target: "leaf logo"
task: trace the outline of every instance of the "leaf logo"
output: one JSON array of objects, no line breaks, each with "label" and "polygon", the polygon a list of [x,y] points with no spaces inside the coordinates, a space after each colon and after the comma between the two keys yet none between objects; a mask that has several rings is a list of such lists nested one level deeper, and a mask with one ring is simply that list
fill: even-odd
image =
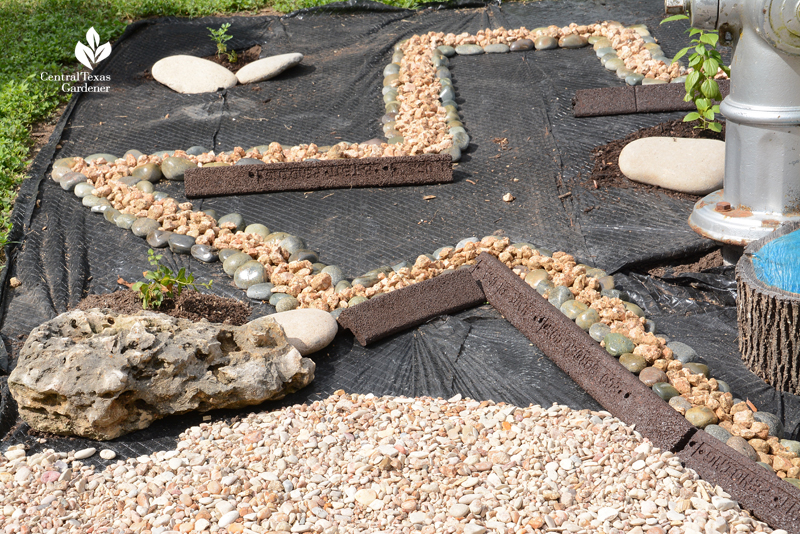
[{"label": "leaf logo", "polygon": [[75,55],[79,62],[91,70],[102,60],[109,56],[111,50],[111,46],[108,42],[98,47],[100,37],[92,26],[87,32],[86,37],[89,46],[84,45],[80,40],[76,45]]}]

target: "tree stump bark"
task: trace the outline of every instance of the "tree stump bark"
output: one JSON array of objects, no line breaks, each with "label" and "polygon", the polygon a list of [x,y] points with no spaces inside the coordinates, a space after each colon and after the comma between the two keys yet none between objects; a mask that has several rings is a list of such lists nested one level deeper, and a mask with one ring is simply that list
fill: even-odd
[{"label": "tree stump bark", "polygon": [[768,236],[748,245],[736,268],[738,294],[737,307],[740,354],[748,368],[778,390],[800,395],[800,294],[787,292],[766,284],[757,278],[751,258],[753,254],[771,240],[800,228],[800,223],[781,226]]}]

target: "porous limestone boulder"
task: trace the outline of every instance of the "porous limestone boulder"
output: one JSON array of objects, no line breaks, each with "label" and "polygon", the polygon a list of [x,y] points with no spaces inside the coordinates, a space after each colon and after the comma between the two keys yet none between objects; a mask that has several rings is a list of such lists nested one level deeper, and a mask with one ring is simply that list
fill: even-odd
[{"label": "porous limestone boulder", "polygon": [[172,414],[256,405],[268,400],[279,399],[308,385],[314,378],[315,364],[287,342],[281,327],[273,321],[255,321],[239,327],[201,321],[196,322],[147,311],[134,315],[122,315],[107,309],[66,312],[34,329],[20,352],[17,365],[7,380],[23,420],[36,430],[101,440],[108,440],[148,426],[154,421]]}]

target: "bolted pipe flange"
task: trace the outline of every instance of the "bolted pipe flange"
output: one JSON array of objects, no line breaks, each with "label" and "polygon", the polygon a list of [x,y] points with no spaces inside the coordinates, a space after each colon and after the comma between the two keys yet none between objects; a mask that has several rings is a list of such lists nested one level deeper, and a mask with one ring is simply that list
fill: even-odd
[{"label": "bolted pipe flange", "polygon": [[766,0],[764,9],[760,12],[760,23],[765,40],[777,49],[792,55],[800,55],[800,0]]}]

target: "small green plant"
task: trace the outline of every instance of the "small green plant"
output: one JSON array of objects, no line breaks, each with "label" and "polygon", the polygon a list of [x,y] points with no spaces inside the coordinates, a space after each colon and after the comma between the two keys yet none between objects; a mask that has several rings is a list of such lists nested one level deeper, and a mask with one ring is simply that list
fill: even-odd
[{"label": "small green plant", "polygon": [[219,29],[215,30],[209,27],[206,28],[210,31],[211,39],[216,43],[217,49],[217,57],[221,57],[222,55],[226,55],[230,63],[235,63],[238,58],[236,53],[234,50],[228,51],[226,43],[233,37],[227,33],[231,23],[226,23],[221,25]]},{"label": "small green plant", "polygon": [[[685,83],[686,94],[684,98],[686,102],[693,101],[698,111],[689,113],[684,117],[683,122],[699,121],[695,128],[707,129],[716,132],[721,132],[722,125],[714,120],[719,111],[719,105],[713,104],[713,101],[722,101],[718,83],[714,78],[721,68],[726,75],[730,76],[730,68],[724,65],[720,52],[716,49],[719,42],[719,36],[717,30],[703,30],[691,27],[688,31],[690,37],[698,36],[691,40],[692,45],[681,49],[672,60],[673,64],[690,51],[695,50],[689,57],[689,67],[694,70],[687,75]],[[675,15],[664,19],[661,24],[676,20],[685,20],[690,17],[684,15]]]},{"label": "small green plant", "polygon": [[[158,268],[154,271],[147,271],[143,273],[148,281],[138,281],[131,286],[132,290],[138,292],[143,304],[143,309],[157,309],[163,302],[164,298],[177,298],[185,287],[196,289],[193,274],[186,274],[185,268],[181,268],[177,275],[166,266],[161,264],[162,255],[156,255],[152,248],[148,250],[148,261],[153,266]],[[211,288],[212,280],[200,286]]]}]

